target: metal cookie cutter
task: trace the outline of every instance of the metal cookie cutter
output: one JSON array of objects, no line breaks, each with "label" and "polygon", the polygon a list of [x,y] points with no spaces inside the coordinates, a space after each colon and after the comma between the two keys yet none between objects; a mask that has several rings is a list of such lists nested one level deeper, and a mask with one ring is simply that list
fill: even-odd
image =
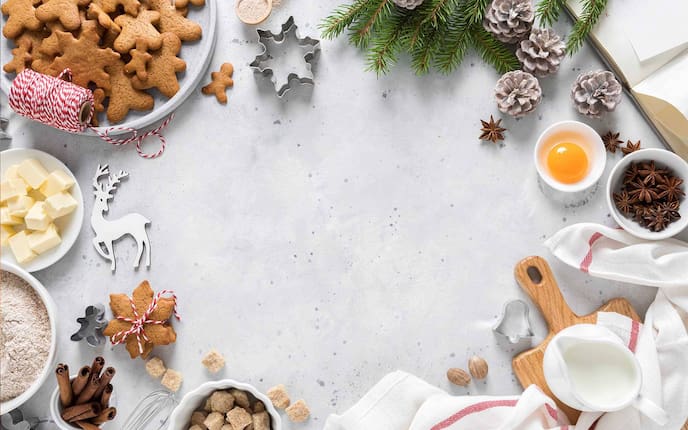
[{"label": "metal cookie cutter", "polygon": [[501,316],[499,320],[493,329],[495,333],[505,337],[513,344],[518,343],[521,339],[533,337],[533,333],[529,319],[529,306],[522,300],[514,300],[506,303]]},{"label": "metal cookie cutter", "polygon": [[6,131],[8,127],[9,122],[8,118],[0,117],[0,143],[5,143],[9,144],[11,141],[11,137]]},{"label": "metal cookie cutter", "polygon": [[98,304],[94,305],[86,306],[84,317],[80,317],[76,320],[81,326],[79,330],[71,336],[71,341],[80,341],[86,338],[86,342],[91,346],[96,347],[100,345],[104,342],[105,338],[102,332],[105,327],[107,326],[108,322],[104,317],[105,312],[103,304]]},{"label": "metal cookie cutter", "polygon": [[[314,79],[312,71],[312,66],[320,49],[320,41],[309,37],[300,38],[296,24],[292,15],[281,27],[281,31],[275,34],[268,30],[257,29],[259,37],[258,43],[262,46],[263,50],[249,66],[256,72],[259,72],[270,79],[274,86],[278,97],[283,97],[293,86],[292,82],[296,81],[301,85],[314,85]],[[303,59],[304,63],[292,61],[287,62],[293,55],[294,41],[300,50],[299,57]],[[276,64],[278,59],[283,61],[284,65]],[[279,79],[275,74],[275,68],[280,75]]]}]

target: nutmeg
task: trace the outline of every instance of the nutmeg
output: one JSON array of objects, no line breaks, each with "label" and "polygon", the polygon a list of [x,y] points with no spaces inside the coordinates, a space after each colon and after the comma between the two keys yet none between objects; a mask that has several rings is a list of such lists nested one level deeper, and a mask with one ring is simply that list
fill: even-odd
[{"label": "nutmeg", "polygon": [[469,384],[471,380],[471,376],[464,370],[459,368],[450,368],[447,372],[447,379],[452,383],[456,385],[465,387]]},{"label": "nutmeg", "polygon": [[468,366],[470,372],[473,377],[477,379],[483,379],[487,376],[488,372],[488,365],[485,359],[481,357],[474,355],[469,359]]}]

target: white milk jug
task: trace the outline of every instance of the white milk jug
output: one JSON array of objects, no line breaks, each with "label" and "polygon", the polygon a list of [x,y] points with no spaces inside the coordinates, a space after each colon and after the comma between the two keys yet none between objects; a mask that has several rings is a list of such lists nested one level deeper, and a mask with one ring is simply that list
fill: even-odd
[{"label": "white milk jug", "polygon": [[579,324],[567,328],[558,333],[550,342],[545,352],[543,364],[546,382],[554,394],[563,402],[573,408],[583,411],[607,412],[620,410],[634,403],[638,398],[642,383],[641,369],[637,360],[633,354],[612,331],[604,327],[590,324]]}]

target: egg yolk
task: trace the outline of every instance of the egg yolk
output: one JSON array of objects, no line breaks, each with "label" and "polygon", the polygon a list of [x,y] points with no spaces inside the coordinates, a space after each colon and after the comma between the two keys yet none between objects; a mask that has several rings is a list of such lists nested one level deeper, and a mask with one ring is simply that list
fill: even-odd
[{"label": "egg yolk", "polygon": [[556,145],[550,150],[547,156],[547,165],[551,175],[556,180],[562,183],[570,184],[578,182],[586,176],[588,169],[588,158],[584,150],[579,145],[568,142],[564,142]]}]

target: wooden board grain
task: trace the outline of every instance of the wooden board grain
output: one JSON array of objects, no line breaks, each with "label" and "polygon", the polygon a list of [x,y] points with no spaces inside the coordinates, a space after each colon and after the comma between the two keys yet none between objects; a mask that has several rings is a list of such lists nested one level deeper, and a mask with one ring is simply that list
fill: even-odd
[{"label": "wooden board grain", "polygon": [[546,383],[543,368],[543,361],[545,349],[552,338],[560,331],[572,325],[584,323],[596,324],[598,312],[616,312],[630,317],[636,321],[640,321],[638,314],[627,300],[622,298],[613,299],[590,314],[582,316],[575,314],[566,303],[556,281],[549,265],[542,257],[532,256],[524,259],[517,264],[515,270],[515,277],[521,287],[530,297],[541,312],[549,328],[548,334],[541,344],[516,356],[512,361],[513,370],[519,381],[524,388],[534,384],[541,388],[545,393],[556,401],[558,406],[564,411],[572,424],[577,421],[580,411],[571,408],[559,401],[552,393]]}]

